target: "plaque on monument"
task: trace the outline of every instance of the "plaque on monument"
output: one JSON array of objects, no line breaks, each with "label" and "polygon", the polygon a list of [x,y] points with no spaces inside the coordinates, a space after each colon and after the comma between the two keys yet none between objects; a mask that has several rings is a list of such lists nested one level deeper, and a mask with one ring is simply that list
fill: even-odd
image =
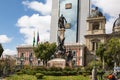
[{"label": "plaque on monument", "polygon": [[72,7],[72,3],[69,3],[65,4],[65,9],[71,9]]},{"label": "plaque on monument", "polygon": [[53,59],[49,61],[48,61],[47,65],[49,66],[47,67],[56,67],[65,68],[66,61],[65,60],[65,59],[60,58],[56,58],[54,59]]},{"label": "plaque on monument", "polygon": [[65,29],[70,29],[71,26],[70,23],[66,23],[65,25]]}]

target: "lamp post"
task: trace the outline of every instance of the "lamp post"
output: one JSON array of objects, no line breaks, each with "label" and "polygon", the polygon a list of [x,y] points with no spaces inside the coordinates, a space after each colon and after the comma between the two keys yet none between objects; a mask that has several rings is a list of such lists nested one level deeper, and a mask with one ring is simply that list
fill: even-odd
[{"label": "lamp post", "polygon": [[30,57],[30,66],[32,66],[32,63],[33,59],[34,58]]},{"label": "lamp post", "polygon": [[94,65],[92,71],[92,80],[97,80],[97,76],[96,63],[96,52],[95,51],[97,50],[94,50],[95,57],[94,58]]},{"label": "lamp post", "polygon": [[21,67],[22,69],[23,65],[24,58],[22,58],[20,59],[21,63]]}]

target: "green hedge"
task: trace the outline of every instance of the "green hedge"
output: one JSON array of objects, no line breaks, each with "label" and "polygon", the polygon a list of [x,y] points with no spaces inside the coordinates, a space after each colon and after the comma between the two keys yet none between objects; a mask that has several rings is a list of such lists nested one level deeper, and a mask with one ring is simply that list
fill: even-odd
[{"label": "green hedge", "polygon": [[35,75],[36,73],[36,71],[35,70],[27,69],[23,69],[20,71],[16,73],[20,74],[19,73],[31,75]]},{"label": "green hedge", "polygon": [[20,75],[24,73],[20,71],[21,72],[16,72],[17,75]]},{"label": "green hedge", "polygon": [[34,75],[38,78],[36,79],[41,79],[45,76],[44,75],[40,73],[36,73],[36,75]]},{"label": "green hedge", "polygon": [[[61,68],[52,67],[52,68],[38,67],[33,67],[32,69],[30,68],[31,69],[26,68],[21,70],[20,72],[24,73],[22,74],[35,75],[37,73],[41,73],[45,75],[59,76],[63,76],[76,75],[82,75],[86,76],[87,75],[91,75],[91,71],[82,70],[78,69],[75,69],[67,67],[63,69]],[[26,65],[26,67],[27,67],[27,66]],[[19,74],[19,73],[18,72],[18,74]]]}]

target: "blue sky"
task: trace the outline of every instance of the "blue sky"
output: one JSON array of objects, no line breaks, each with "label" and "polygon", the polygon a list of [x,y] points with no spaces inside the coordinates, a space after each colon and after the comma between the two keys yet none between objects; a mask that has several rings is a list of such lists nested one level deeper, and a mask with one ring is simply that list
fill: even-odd
[{"label": "blue sky", "polygon": [[[33,35],[34,30],[35,32],[39,31],[40,39],[40,41],[47,41],[49,40],[50,32],[49,34],[50,29],[51,11],[52,0],[0,0],[0,43],[2,43],[4,50],[4,54],[10,54],[8,55],[16,54],[16,46],[27,44],[28,45],[32,45]],[[119,6],[120,0],[91,0],[93,5],[96,6],[98,6],[103,13],[107,18],[106,27],[106,33],[111,33],[112,29],[112,27],[113,23],[120,13],[120,8]]]},{"label": "blue sky", "polygon": [[[50,23],[51,5],[51,0],[48,1],[44,0],[0,0],[0,43],[2,43],[4,50],[4,54],[15,54],[16,52],[16,46],[22,45],[25,44],[31,45],[32,44],[33,32],[36,31],[34,32],[40,31],[39,29],[43,30],[40,33],[42,38],[42,36],[46,37],[44,38],[39,39],[42,41],[49,40],[49,38],[45,38],[49,36],[49,27]],[[50,8],[46,11],[47,10],[42,10],[49,6]],[[43,29],[46,25],[48,26],[45,30]],[[42,26],[42,28],[38,28],[41,26]],[[39,9],[40,7],[40,11]],[[41,21],[42,20],[44,21]],[[42,23],[39,23],[40,22]]]}]

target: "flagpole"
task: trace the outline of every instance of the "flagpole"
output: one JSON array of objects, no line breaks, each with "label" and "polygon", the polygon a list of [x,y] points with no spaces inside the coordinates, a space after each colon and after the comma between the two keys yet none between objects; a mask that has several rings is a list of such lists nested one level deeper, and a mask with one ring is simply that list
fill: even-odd
[{"label": "flagpole", "polygon": [[39,43],[39,31],[37,31],[37,46]]},{"label": "flagpole", "polygon": [[33,48],[35,45],[35,30],[33,33]]}]

